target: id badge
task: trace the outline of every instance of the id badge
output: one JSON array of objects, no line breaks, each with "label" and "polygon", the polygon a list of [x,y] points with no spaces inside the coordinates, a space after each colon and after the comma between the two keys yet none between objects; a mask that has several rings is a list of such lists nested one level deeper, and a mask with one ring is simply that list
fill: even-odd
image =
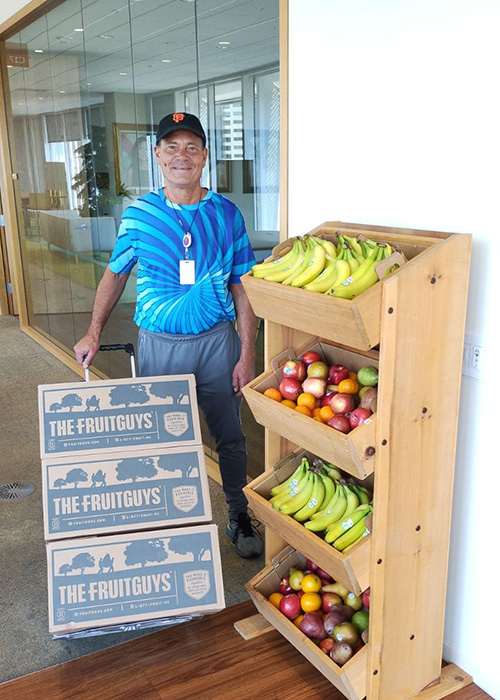
[{"label": "id badge", "polygon": [[187,285],[187,284],[191,285],[195,283],[195,260],[184,260],[179,260],[179,266],[180,284]]}]

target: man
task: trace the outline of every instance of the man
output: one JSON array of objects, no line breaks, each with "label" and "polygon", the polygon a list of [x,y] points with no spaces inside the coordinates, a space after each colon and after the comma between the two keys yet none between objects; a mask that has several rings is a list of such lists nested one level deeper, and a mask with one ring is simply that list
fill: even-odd
[{"label": "man", "polygon": [[[196,376],[198,400],[211,434],[215,439],[224,491],[229,511],[227,533],[233,540],[237,554],[246,558],[261,555],[262,541],[247,512],[247,501],[242,489],[246,482],[246,441],[241,429],[240,412],[241,388],[255,376],[255,347],[256,319],[239,279],[255,262],[241,213],[233,203],[215,192],[201,187],[201,175],[207,159],[206,137],[198,117],[187,113],[173,113],[160,120],[156,136],[155,156],[164,176],[165,186],[134,201],[124,212],[112,257],[96,292],[91,322],[86,335],[74,347],[78,362],[88,367],[98,351],[103,328],[122,293],[131,270],[138,263],[135,321],[139,327],[138,352],[139,374],[145,376],[192,373]],[[236,317],[239,337],[232,322]]]}]

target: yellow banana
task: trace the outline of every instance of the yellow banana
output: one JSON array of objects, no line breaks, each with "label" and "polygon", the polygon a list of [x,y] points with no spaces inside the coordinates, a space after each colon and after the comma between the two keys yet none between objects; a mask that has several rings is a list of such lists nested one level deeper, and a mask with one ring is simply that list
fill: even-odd
[{"label": "yellow banana", "polygon": [[286,490],[294,487],[298,482],[303,475],[308,463],[306,458],[303,458],[301,462],[289,478],[282,483],[274,487],[270,490],[270,494],[272,497],[276,496]]},{"label": "yellow banana", "polygon": [[308,470],[307,474],[308,478],[304,486],[300,489],[288,500],[280,506],[279,511],[284,514],[288,515],[292,515],[297,512],[309,502],[315,484],[315,480],[312,478],[316,475]]},{"label": "yellow banana", "polygon": [[285,278],[282,282],[283,285],[290,285],[293,279],[304,271],[308,267],[312,253],[312,244],[310,240],[310,237],[306,237],[304,251],[300,256],[298,260],[291,269],[287,278]]},{"label": "yellow banana", "polygon": [[310,498],[306,504],[301,509],[294,513],[293,518],[299,522],[304,522],[314,513],[318,510],[323,500],[325,492],[325,486],[320,475],[315,472],[312,472],[313,480],[313,486]]},{"label": "yellow banana", "polygon": [[346,260],[338,259],[337,257],[337,271],[338,273],[336,278],[329,289],[327,289],[324,293],[328,295],[332,294],[333,290],[339,286],[342,282],[350,276],[350,268],[349,264]]},{"label": "yellow banana", "polygon": [[318,238],[319,243],[324,247],[326,252],[330,257],[335,258],[337,253],[336,252],[336,248],[332,241],[326,239]]},{"label": "yellow banana", "polygon": [[344,237],[347,242],[351,247],[354,253],[355,254],[364,257],[363,254],[361,247],[359,243],[355,237],[348,236],[344,234]]},{"label": "yellow banana", "polygon": [[301,240],[296,238],[291,245],[291,249],[286,254],[271,261],[263,262],[257,264],[252,267],[252,272],[254,277],[261,278],[268,274],[281,270],[286,267],[295,255],[294,247],[297,242],[302,246]]},{"label": "yellow banana", "polygon": [[326,251],[323,246],[316,242],[312,242],[313,250],[307,268],[300,274],[295,277],[289,284],[293,287],[302,287],[316,279],[325,266],[326,260]]},{"label": "yellow banana", "polygon": [[275,270],[265,275],[264,279],[268,281],[281,282],[289,276],[296,261],[300,259],[301,254],[304,249],[302,242],[297,237],[294,241],[292,252],[294,254],[290,257],[287,265],[281,269]]},{"label": "yellow banana", "polygon": [[322,272],[313,280],[304,286],[305,289],[316,292],[324,292],[332,286],[338,274],[337,269],[337,259],[332,257],[328,254],[326,256],[326,263]]},{"label": "yellow banana", "polygon": [[338,484],[336,492],[338,495],[332,506],[327,509],[322,516],[308,521],[303,525],[309,530],[315,532],[319,532],[323,531],[332,523],[337,521],[342,515],[346,508],[347,500],[343,484]]},{"label": "yellow banana", "polygon": [[351,275],[359,268],[360,264],[358,260],[354,255],[350,247],[347,247],[345,258],[349,265],[350,269],[350,273]]},{"label": "yellow banana", "polygon": [[366,526],[365,520],[367,516],[364,516],[359,522],[354,525],[346,532],[333,542],[333,547],[339,551],[343,552],[355,544],[364,537],[370,533]]},{"label": "yellow banana", "polygon": [[379,278],[374,268],[379,261],[384,252],[382,248],[378,246],[372,250],[369,256],[359,268],[339,285],[332,289],[330,293],[334,296],[347,299],[351,299],[364,291],[377,282]]},{"label": "yellow banana", "polygon": [[328,543],[333,543],[346,532],[352,528],[357,523],[369,514],[372,509],[369,505],[361,505],[351,513],[334,524],[327,532],[324,539]]}]

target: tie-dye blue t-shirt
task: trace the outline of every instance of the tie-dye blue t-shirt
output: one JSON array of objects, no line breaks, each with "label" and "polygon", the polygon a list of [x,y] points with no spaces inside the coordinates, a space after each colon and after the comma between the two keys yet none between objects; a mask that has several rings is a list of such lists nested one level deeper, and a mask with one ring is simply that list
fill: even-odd
[{"label": "tie-dye blue t-shirt", "polygon": [[[196,334],[209,329],[221,321],[235,319],[235,309],[229,285],[240,282],[240,277],[256,263],[242,215],[237,207],[226,198],[210,189],[198,205],[173,205],[166,199],[163,190],[159,189],[137,199],[125,210],[109,266],[112,272],[122,274],[129,272],[138,262],[137,281],[137,305],[134,319],[138,326],[150,331],[178,334]],[[186,231],[191,231],[192,243],[189,249],[189,258],[195,262],[195,283],[191,284],[180,284],[179,261],[186,257],[182,240]]]}]

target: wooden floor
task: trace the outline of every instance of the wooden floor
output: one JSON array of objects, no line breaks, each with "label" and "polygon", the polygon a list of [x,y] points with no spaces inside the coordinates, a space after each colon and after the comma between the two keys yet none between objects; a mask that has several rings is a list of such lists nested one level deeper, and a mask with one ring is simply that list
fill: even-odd
[{"label": "wooden floor", "polygon": [[[297,651],[275,630],[245,641],[234,628],[234,623],[256,614],[252,602],[245,602],[212,616],[159,631],[137,639],[4,684],[0,685],[0,700],[186,700],[235,700],[345,700],[343,696]],[[449,696],[450,700],[492,700],[474,684]]]}]

